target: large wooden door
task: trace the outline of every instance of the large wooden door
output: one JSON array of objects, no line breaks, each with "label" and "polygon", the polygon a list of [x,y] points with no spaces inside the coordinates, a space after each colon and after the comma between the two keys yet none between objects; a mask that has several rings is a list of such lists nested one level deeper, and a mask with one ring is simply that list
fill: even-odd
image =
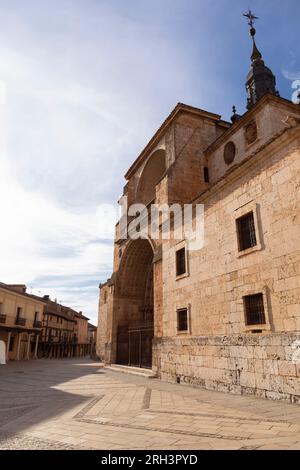
[{"label": "large wooden door", "polygon": [[152,341],[154,333],[153,324],[144,323],[137,326],[118,326],[117,345],[117,363],[120,364],[138,367],[151,368],[152,366]]},{"label": "large wooden door", "polygon": [[129,340],[128,329],[128,325],[124,326],[120,326],[118,327],[117,336],[117,363],[123,365],[128,365],[129,361]]},{"label": "large wooden door", "polygon": [[153,324],[146,324],[136,327],[129,327],[129,365],[140,367],[151,368],[152,366],[152,341],[154,333]]}]

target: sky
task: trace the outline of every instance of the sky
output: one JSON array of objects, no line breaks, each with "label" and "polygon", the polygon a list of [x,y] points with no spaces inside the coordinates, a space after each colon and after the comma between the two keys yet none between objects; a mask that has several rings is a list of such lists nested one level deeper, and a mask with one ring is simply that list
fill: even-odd
[{"label": "sky", "polygon": [[257,43],[266,63],[277,77],[277,85],[281,95],[291,100],[293,80],[300,80],[299,0],[25,0],[0,0],[1,29],[0,36],[0,282],[26,284],[29,292],[41,295],[49,294],[52,298],[83,312],[97,324],[98,285],[110,276],[112,269],[113,233],[116,217],[116,203],[125,184],[124,174],[162,122],[178,102],[183,102],[230,118],[233,104],[241,115],[246,107],[245,79],[250,67],[251,44],[246,19],[241,15],[250,7],[260,19],[257,23]]}]

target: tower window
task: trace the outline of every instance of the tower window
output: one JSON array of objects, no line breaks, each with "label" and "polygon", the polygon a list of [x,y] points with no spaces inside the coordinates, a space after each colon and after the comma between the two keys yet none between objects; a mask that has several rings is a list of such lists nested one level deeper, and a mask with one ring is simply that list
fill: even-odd
[{"label": "tower window", "polygon": [[245,314],[246,325],[257,325],[266,323],[263,298],[263,293],[257,293],[259,294],[250,295],[243,297]]},{"label": "tower window", "polygon": [[176,276],[180,276],[186,273],[186,253],[185,248],[182,248],[177,251],[176,252]]},{"label": "tower window", "polygon": [[177,328],[178,332],[184,332],[188,331],[188,310],[187,308],[177,309]]},{"label": "tower window", "polygon": [[208,167],[204,167],[204,182],[209,183],[209,172]]},{"label": "tower window", "polygon": [[257,245],[257,241],[256,237],[255,228],[254,217],[253,212],[249,212],[236,220],[238,235],[239,252],[253,247]]}]

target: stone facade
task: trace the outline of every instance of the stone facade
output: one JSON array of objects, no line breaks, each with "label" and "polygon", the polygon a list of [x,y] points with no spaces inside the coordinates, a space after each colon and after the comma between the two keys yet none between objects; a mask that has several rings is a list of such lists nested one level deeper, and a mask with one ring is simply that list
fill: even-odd
[{"label": "stone facade", "polygon": [[[114,264],[114,272],[110,280],[101,286],[97,354],[107,363],[117,362],[143,366],[149,365],[148,348],[149,336],[153,335],[151,362],[152,369],[164,380],[193,384],[207,388],[293,401],[300,401],[300,353],[300,255],[300,107],[268,92],[244,115],[231,124],[223,121],[219,116],[179,103],[126,174],[127,184],[124,191],[129,203],[204,204],[205,243],[201,249],[190,251],[186,239],[163,240],[161,224],[159,239],[138,240],[122,239],[118,225],[116,229]],[[243,251],[239,245],[239,220],[252,213],[255,244]],[[263,304],[264,320],[259,322],[249,322],[245,299],[259,295]],[[185,270],[183,276],[176,273],[177,251],[185,248]],[[187,316],[184,331],[179,330],[178,312],[183,310]],[[224,160],[224,149],[229,142],[233,150],[231,162]],[[147,215],[143,215],[138,220],[142,224]],[[137,356],[140,347],[139,364]]]}]

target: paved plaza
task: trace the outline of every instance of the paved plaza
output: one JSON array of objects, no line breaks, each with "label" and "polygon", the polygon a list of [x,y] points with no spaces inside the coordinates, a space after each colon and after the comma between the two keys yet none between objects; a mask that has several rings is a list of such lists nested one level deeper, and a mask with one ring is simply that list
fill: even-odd
[{"label": "paved plaza", "polygon": [[300,406],[198,389],[181,385],[164,383],[156,379],[133,375],[103,368],[101,364],[86,360],[70,360],[41,360],[26,362],[12,362],[0,367],[0,449],[107,449],[111,450],[126,449],[231,449],[235,450],[262,449],[300,449]]}]

